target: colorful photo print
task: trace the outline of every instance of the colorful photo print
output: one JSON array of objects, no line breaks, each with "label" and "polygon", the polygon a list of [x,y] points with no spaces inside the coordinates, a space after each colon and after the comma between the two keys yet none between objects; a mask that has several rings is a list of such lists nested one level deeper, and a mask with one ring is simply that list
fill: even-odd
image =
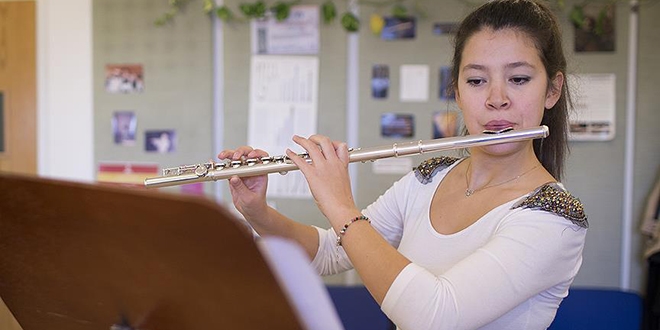
[{"label": "colorful photo print", "polygon": [[413,17],[406,17],[402,18],[398,17],[385,17],[385,23],[383,29],[381,33],[381,39],[386,40],[414,39],[416,35],[416,19]]},{"label": "colorful photo print", "polygon": [[458,23],[434,23],[433,26],[433,34],[436,35],[442,35],[455,34],[458,27]]},{"label": "colorful photo print", "polygon": [[570,18],[575,30],[575,52],[610,52],[615,50],[615,3],[604,4],[600,3],[588,3],[574,6],[571,12]]},{"label": "colorful photo print", "polygon": [[444,66],[439,69],[439,98],[442,100],[446,100],[451,101],[455,100],[455,94],[451,85],[451,67],[447,66]]},{"label": "colorful photo print", "polygon": [[438,111],[433,114],[433,125],[432,130],[433,134],[432,138],[435,139],[441,138],[452,137],[457,136],[458,128],[458,113],[451,111]]},{"label": "colorful photo print", "polygon": [[145,150],[148,152],[166,153],[170,153],[176,151],[176,132],[173,130],[151,130],[145,132]]},{"label": "colorful photo print", "polygon": [[140,64],[108,64],[105,68],[105,90],[109,93],[121,93],[125,94],[136,93],[142,93],[144,90],[144,77],[143,66]]},{"label": "colorful photo print", "polygon": [[385,113],[381,115],[381,136],[391,138],[409,138],[414,136],[414,116],[410,114],[405,114]]},{"label": "colorful photo print", "polygon": [[389,82],[389,67],[386,65],[374,65],[372,69],[372,77],[371,81],[372,97],[379,99],[384,99],[388,97]]},{"label": "colorful photo print", "polygon": [[113,136],[114,143],[118,145],[129,146],[134,146],[136,141],[136,137],[137,117],[133,111],[114,111],[111,121]]}]

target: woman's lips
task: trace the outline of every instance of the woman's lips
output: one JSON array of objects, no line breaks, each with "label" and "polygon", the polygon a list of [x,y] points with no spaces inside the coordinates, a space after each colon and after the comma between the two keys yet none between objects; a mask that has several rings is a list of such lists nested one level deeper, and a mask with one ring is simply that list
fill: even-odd
[{"label": "woman's lips", "polygon": [[493,131],[497,131],[509,128],[513,128],[514,124],[508,121],[498,120],[500,121],[490,121],[483,127],[487,130]]}]

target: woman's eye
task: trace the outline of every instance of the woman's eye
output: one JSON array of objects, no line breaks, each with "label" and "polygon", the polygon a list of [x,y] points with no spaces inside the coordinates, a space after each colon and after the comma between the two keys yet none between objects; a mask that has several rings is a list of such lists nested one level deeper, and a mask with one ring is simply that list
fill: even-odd
[{"label": "woman's eye", "polygon": [[467,84],[473,86],[477,86],[481,85],[486,81],[483,79],[477,78],[467,79]]},{"label": "woman's eye", "polygon": [[528,77],[514,77],[510,79],[512,83],[513,83],[517,85],[522,85],[528,82],[529,82],[530,78]]}]

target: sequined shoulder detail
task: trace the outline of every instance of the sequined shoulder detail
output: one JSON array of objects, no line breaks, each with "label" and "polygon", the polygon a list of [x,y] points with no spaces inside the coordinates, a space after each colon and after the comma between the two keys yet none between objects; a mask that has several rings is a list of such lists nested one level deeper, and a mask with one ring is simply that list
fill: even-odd
[{"label": "sequined shoulder detail", "polygon": [[459,158],[446,156],[442,156],[438,157],[434,157],[426,160],[420,163],[421,164],[413,169],[417,178],[422,184],[426,184],[432,181],[432,178],[440,171],[448,167],[454,163],[459,160]]},{"label": "sequined shoulder detail", "polygon": [[588,228],[589,224],[582,204],[579,199],[575,197],[555,183],[547,183],[537,189],[528,197],[518,202],[512,206],[512,209],[521,208],[528,208],[537,210],[541,210],[553,213],[563,217],[569,220],[575,224],[583,228]]}]

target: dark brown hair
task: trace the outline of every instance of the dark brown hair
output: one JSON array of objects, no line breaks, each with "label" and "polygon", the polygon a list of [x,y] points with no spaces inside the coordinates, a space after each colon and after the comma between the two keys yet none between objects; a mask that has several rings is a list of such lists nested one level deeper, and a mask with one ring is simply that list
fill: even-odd
[{"label": "dark brown hair", "polygon": [[534,150],[537,157],[543,165],[557,180],[561,180],[565,158],[568,153],[567,134],[569,105],[571,101],[567,81],[567,66],[562,44],[562,36],[556,17],[545,3],[532,0],[496,0],[490,1],[479,7],[464,19],[458,29],[455,38],[455,47],[452,70],[452,89],[457,90],[459,68],[464,48],[469,38],[476,33],[486,28],[494,30],[513,29],[525,33],[534,43],[537,49],[548,76],[548,88],[552,88],[551,78],[555,77],[558,72],[564,73],[564,81],[559,100],[552,108],[545,111],[541,124],[548,126],[550,134],[547,138],[534,140]]}]

